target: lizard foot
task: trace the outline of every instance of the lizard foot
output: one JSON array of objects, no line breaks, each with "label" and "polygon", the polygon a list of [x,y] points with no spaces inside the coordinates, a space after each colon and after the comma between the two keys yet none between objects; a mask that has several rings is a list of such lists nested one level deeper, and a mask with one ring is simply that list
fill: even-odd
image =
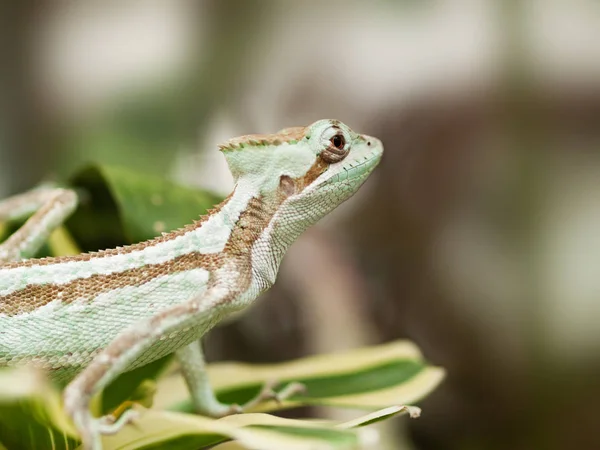
[{"label": "lizard foot", "polygon": [[132,423],[139,417],[139,413],[133,409],[129,409],[125,411],[117,418],[112,414],[106,415],[97,419],[97,428],[100,433],[104,435],[111,435],[116,433],[121,430],[121,428],[130,423]]},{"label": "lizard foot", "polygon": [[274,401],[280,404],[291,397],[300,393],[306,392],[305,386],[300,383],[294,382],[288,384],[278,392],[274,390],[280,383],[273,380],[265,383],[258,394],[247,402],[243,404],[238,404],[222,403],[212,394],[208,400],[200,398],[196,407],[196,411],[200,414],[215,418],[220,418],[234,414],[239,414],[250,411],[262,403],[269,401]]},{"label": "lizard foot", "polygon": [[306,388],[303,384],[295,382],[290,383],[277,393],[275,389],[280,383],[274,380],[272,380],[265,383],[259,394],[249,401],[242,405],[231,405],[238,409],[231,413],[239,413],[244,412],[255,407],[261,403],[273,400],[280,405],[281,403],[295,395],[306,392]]},{"label": "lizard foot", "polygon": [[130,409],[123,413],[120,417],[116,419],[111,415],[104,416],[99,418],[95,418],[87,411],[73,414],[74,421],[80,433],[82,442],[81,448],[85,450],[102,450],[101,436],[115,434],[125,425],[135,420],[138,416],[138,412]]}]

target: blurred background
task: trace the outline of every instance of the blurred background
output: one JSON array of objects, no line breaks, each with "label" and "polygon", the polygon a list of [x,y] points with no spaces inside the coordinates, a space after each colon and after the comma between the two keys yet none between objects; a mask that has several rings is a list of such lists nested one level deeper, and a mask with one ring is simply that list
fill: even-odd
[{"label": "blurred background", "polygon": [[209,358],[270,362],[404,338],[415,340],[429,360],[448,369],[444,384],[422,403],[424,414],[418,421],[395,420],[381,430],[380,449],[600,449],[600,129],[600,3],[595,0],[469,0],[277,1],[273,0],[141,1],[76,1],[24,0],[0,3],[0,198],[24,190],[43,180],[65,178],[85,162],[96,161],[133,167],[226,195],[233,184],[216,144],[232,136],[308,124],[320,118],[337,118],[362,132],[382,138],[386,151],[382,164],[356,197],[300,238],[285,258],[277,285],[245,316],[212,332],[206,345]]}]

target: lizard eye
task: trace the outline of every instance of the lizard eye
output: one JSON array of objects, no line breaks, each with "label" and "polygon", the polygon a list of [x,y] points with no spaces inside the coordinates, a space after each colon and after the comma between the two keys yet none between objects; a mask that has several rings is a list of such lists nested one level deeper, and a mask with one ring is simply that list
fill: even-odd
[{"label": "lizard eye", "polygon": [[330,141],[336,149],[342,150],[345,144],[345,139],[343,135],[337,134],[331,138]]},{"label": "lizard eye", "polygon": [[346,146],[346,140],[344,136],[341,132],[339,132],[333,136],[329,139],[328,146],[321,152],[321,156],[326,162],[331,163],[335,163],[340,161],[344,159],[347,155],[349,150]]}]

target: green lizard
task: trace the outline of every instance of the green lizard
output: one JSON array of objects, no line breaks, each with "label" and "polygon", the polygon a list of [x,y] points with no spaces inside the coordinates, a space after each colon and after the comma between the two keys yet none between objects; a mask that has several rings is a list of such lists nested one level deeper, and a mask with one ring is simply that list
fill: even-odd
[{"label": "green lizard", "polygon": [[[76,207],[77,197],[71,190],[63,189],[33,191],[0,202],[0,220],[33,213],[25,225],[0,246],[0,366],[30,365],[47,370],[54,379],[69,383],[64,391],[64,404],[81,436],[84,449],[101,449],[100,435],[114,433],[134,417],[131,409],[114,422],[110,417],[94,418],[89,409],[90,398],[120,374],[175,352],[198,413],[217,417],[241,411],[274,395],[269,385],[250,404],[239,406],[219,403],[209,384],[199,339],[227,315],[250,305],[260,293],[272,286],[285,251],[302,232],[355,193],[380,161],[384,147],[378,139],[356,133],[337,120],[321,120],[307,127],[286,128],[276,134],[248,135],[232,139],[220,146],[235,181],[234,191],[215,209],[195,223],[152,240],[125,247],[69,257],[29,259],[49,235]],[[281,395],[296,393],[296,386],[288,386]]]}]

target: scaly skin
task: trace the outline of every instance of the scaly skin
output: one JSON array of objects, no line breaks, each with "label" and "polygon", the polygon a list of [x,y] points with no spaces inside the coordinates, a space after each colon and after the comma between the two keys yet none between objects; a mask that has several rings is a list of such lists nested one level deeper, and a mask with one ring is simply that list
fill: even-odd
[{"label": "scaly skin", "polygon": [[[65,406],[81,434],[85,449],[101,449],[100,435],[117,432],[130,416],[115,424],[103,418],[95,420],[89,412],[89,399],[121,373],[146,364],[170,353],[176,352],[197,411],[217,417],[243,410],[243,406],[221,404],[215,397],[206,377],[202,352],[198,340],[212,327],[230,313],[245,308],[274,283],[280,262],[286,250],[302,232],[355,193],[379,162],[384,148],[378,139],[355,133],[342,123],[332,120],[321,120],[308,127],[289,128],[272,135],[251,135],[233,139],[221,146],[235,180],[234,192],[215,209],[196,223],[149,241],[127,247],[71,257],[20,260],[37,249],[43,239],[74,209],[75,199],[69,190],[32,194],[0,203],[0,218],[10,216],[10,211],[30,211],[34,202],[43,207],[25,226],[33,235],[23,232],[0,246],[0,305],[0,365],[11,366],[27,364],[45,369],[57,380],[70,381],[64,393]],[[268,387],[252,404],[274,394]]]}]

